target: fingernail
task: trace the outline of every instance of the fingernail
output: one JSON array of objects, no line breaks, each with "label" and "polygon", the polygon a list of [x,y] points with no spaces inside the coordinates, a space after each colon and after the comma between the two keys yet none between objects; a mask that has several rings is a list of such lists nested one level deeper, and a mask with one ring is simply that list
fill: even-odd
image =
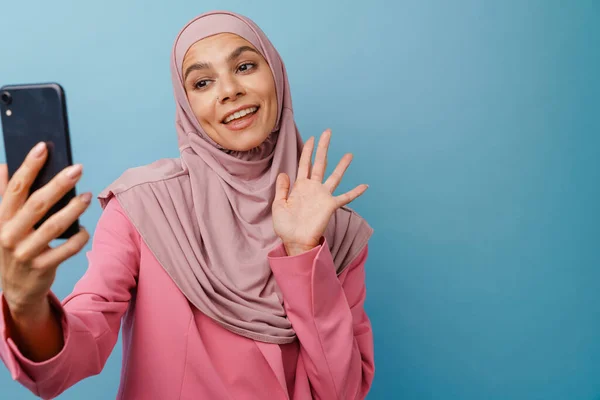
[{"label": "fingernail", "polygon": [[92,195],[92,194],[88,192],[89,193],[85,193],[81,195],[80,196],[80,200],[84,203],[89,204],[91,203]]},{"label": "fingernail", "polygon": [[46,147],[45,143],[44,142],[40,142],[33,148],[32,153],[35,157],[39,157],[38,158],[42,156]]},{"label": "fingernail", "polygon": [[70,178],[74,178],[76,177],[81,173],[82,169],[82,165],[81,164],[78,164],[71,166],[67,169],[66,174],[66,176]]}]

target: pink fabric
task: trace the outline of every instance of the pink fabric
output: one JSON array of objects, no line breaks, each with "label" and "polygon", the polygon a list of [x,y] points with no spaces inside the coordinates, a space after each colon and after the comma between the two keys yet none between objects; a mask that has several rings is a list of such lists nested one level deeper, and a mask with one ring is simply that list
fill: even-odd
[{"label": "pink fabric", "polygon": [[77,382],[101,371],[118,338],[118,333],[123,320],[123,367],[117,399],[137,400],[208,399],[363,399],[370,388],[374,373],[373,339],[370,322],[363,308],[365,297],[364,265],[367,257],[367,247],[338,277],[327,243],[301,255],[288,257],[281,245],[268,255],[269,263],[283,296],[286,312],[297,334],[298,341],[280,345],[251,340],[225,329],[196,309],[179,290],[148,248],[115,199],[109,202],[98,223],[91,250],[88,254],[89,268],[72,293],[61,303],[52,295],[53,304],[61,311],[66,344],[57,357],[42,363],[34,363],[24,358],[6,333],[4,314],[0,320],[0,356],[13,377],[35,394],[46,399],[55,397]]},{"label": "pink fabric", "polygon": [[[281,293],[267,261],[267,255],[280,241],[273,230],[271,208],[275,192],[275,182],[279,173],[286,172],[293,182],[296,177],[302,141],[295,124],[290,89],[285,67],[278,52],[263,32],[251,20],[235,13],[216,11],[200,15],[185,26],[176,39],[171,57],[171,70],[176,106],[176,127],[181,158],[170,160],[162,160],[147,166],[130,169],[99,195],[102,206],[115,195],[157,259],[189,301],[206,315],[231,331],[249,338],[277,344],[293,342],[297,337],[281,303]],[[184,57],[190,46],[203,38],[224,32],[237,34],[255,46],[268,62],[275,81],[278,104],[278,120],[271,135],[258,148],[245,152],[222,151],[202,129],[191,109],[184,90],[182,67]],[[363,249],[372,234],[372,229],[367,222],[349,208],[337,209],[325,233],[337,272],[341,273]],[[228,110],[246,103],[245,96],[240,96],[227,105]]]}]

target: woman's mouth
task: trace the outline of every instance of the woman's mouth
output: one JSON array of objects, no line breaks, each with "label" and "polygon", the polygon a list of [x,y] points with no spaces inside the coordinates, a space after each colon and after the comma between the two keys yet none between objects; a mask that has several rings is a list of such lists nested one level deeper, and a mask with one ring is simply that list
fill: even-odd
[{"label": "woman's mouth", "polygon": [[227,124],[232,121],[244,118],[245,116],[253,114],[258,110],[258,107],[254,106],[252,106],[245,109],[237,111],[238,112],[233,113],[224,119],[223,124]]},{"label": "woman's mouth", "polygon": [[252,106],[245,109],[236,112],[228,116],[223,122],[223,123],[228,129],[237,131],[245,129],[251,125],[256,119],[259,107],[255,106]]}]

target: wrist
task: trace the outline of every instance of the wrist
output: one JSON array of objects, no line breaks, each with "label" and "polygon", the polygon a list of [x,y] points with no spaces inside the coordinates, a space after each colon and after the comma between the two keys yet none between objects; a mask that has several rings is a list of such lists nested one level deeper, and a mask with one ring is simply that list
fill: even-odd
[{"label": "wrist", "polygon": [[46,320],[51,312],[51,306],[47,297],[38,302],[23,304],[12,304],[7,302],[8,311],[14,323],[20,326],[30,326],[39,324],[41,322]]},{"label": "wrist", "polygon": [[303,245],[293,244],[288,244],[284,243],[284,245],[286,252],[288,256],[294,256],[307,252],[311,250],[316,246]]}]

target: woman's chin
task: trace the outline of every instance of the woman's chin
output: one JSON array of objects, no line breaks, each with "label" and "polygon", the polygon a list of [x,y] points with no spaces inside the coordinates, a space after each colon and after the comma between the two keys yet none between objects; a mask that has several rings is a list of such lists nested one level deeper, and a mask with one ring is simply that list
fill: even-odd
[{"label": "woman's chin", "polygon": [[261,135],[254,134],[251,132],[240,132],[235,138],[231,138],[226,144],[220,144],[225,148],[231,151],[242,152],[249,151],[259,146],[267,139],[268,135],[260,134]]}]

